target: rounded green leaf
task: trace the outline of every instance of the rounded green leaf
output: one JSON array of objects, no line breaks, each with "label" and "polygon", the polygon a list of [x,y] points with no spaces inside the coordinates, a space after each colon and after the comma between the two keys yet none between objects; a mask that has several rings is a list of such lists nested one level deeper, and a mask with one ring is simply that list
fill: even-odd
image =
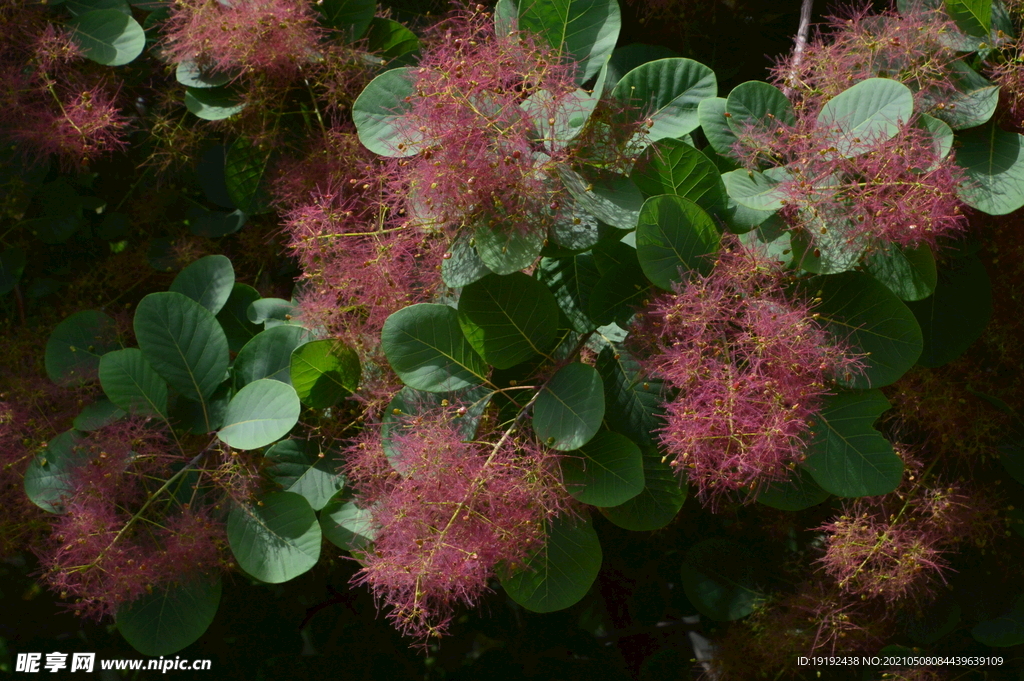
[{"label": "rounded green leaf", "polygon": [[537,270],[539,280],[552,292],[558,305],[569,320],[574,330],[579,333],[586,333],[593,330],[597,325],[589,318],[589,300],[591,291],[600,278],[593,256],[588,253],[562,258],[543,258]]},{"label": "rounded green leaf", "polygon": [[247,312],[251,304],[260,299],[258,291],[247,284],[235,283],[227,300],[221,310],[217,313],[216,318],[222,327],[228,341],[229,349],[233,352],[237,352],[250,340],[261,331],[261,326],[249,320]]},{"label": "rounded green leaf", "polygon": [[518,28],[525,32],[540,36],[577,66],[576,82],[581,85],[598,73],[614,49],[621,25],[621,16],[617,0],[550,0],[543,2],[519,0]]},{"label": "rounded green leaf", "polygon": [[632,179],[623,175],[589,166],[572,170],[564,166],[559,168],[559,175],[565,187],[577,202],[576,208],[592,215],[607,224],[620,229],[629,230],[635,228],[644,199],[643,195]]},{"label": "rounded green leaf", "polygon": [[897,134],[903,125],[912,118],[914,106],[913,94],[907,86],[895,80],[884,78],[871,78],[862,81],[834,97],[822,107],[817,118],[818,125],[833,129],[834,135],[831,141],[839,155],[852,156],[868,151],[880,142],[891,138]]},{"label": "rounded green leaf", "polygon": [[820,504],[831,495],[815,483],[812,475],[806,469],[802,467],[790,472],[788,480],[770,482],[757,491],[756,501],[770,507],[786,511],[799,511]]},{"label": "rounded green leaf", "polygon": [[[131,8],[127,0],[68,0],[59,3],[74,16],[78,16],[87,12],[102,9],[115,9],[127,15],[131,16]],[[59,4],[50,0],[47,4],[54,5]]]},{"label": "rounded green leaf", "polygon": [[645,63],[629,72],[615,85],[611,96],[630,107],[637,118],[642,117],[651,122],[646,134],[652,142],[665,138],[679,138],[699,127],[698,106],[700,101],[717,96],[717,81],[714,72],[706,66],[690,59],[680,58],[668,58]]},{"label": "rounded green leaf", "polygon": [[451,288],[459,288],[470,284],[488,275],[492,272],[481,259],[471,242],[471,238],[463,234],[452,243],[449,251],[442,260],[441,275],[445,284]]},{"label": "rounded green leaf", "polygon": [[270,479],[282,487],[284,491],[296,493],[304,497],[315,511],[321,510],[340,489],[344,488],[345,478],[337,472],[340,462],[333,452],[324,452],[318,443],[312,441],[289,439],[277,443],[266,451],[264,458],[267,465],[265,470]]},{"label": "rounded green leaf", "polygon": [[718,250],[720,235],[711,217],[693,201],[676,195],[662,195],[649,198],[642,208],[636,232],[637,257],[646,276],[657,286],[670,291],[682,281],[686,273],[692,270],[708,272],[713,264],[707,256]]},{"label": "rounded green leaf", "polygon": [[890,403],[879,390],[849,391],[826,397],[824,406],[812,428],[816,434],[807,449],[807,457],[804,464],[816,482],[823,490],[841,497],[878,496],[893,491],[900,483],[904,467],[902,459],[894,453],[892,446],[873,426],[878,417],[890,407]]},{"label": "rounded green leaf", "polygon": [[265,213],[271,210],[270,202],[269,177],[271,149],[261,149],[245,138],[239,138],[228,149],[224,173],[225,182],[228,194],[233,204],[244,213],[251,215]]},{"label": "rounded green leaf", "polygon": [[284,437],[297,423],[302,408],[294,388],[284,383],[270,379],[260,379],[248,384],[236,393],[229,403],[224,418],[224,423],[217,435],[224,442],[235,449],[250,450],[268,445]]},{"label": "rounded green leaf", "polygon": [[610,428],[645,446],[656,446],[656,430],[665,423],[661,418],[663,411],[662,406],[665,402],[667,388],[664,381],[644,374],[640,365],[630,352],[618,344],[610,344],[601,350],[595,365],[602,378],[605,391],[606,407],[606,419]]},{"label": "rounded green leaf", "polygon": [[708,539],[693,546],[687,551],[681,570],[683,587],[688,598],[700,613],[716,621],[732,621],[749,615],[762,598],[756,587],[756,557],[740,544],[724,539]]},{"label": "rounded green leaf", "polygon": [[201,403],[179,396],[171,408],[169,415],[176,428],[188,431],[193,434],[207,434],[219,429],[224,422],[227,406],[234,394],[232,387],[225,383],[217,389],[212,396]]},{"label": "rounded green leaf", "polygon": [[101,359],[99,369],[99,379],[105,393],[111,402],[127,412],[154,416],[167,419],[168,385],[150,365],[140,350],[135,347],[106,353]]},{"label": "rounded green leaf", "polygon": [[933,368],[949,363],[961,355],[982,335],[990,320],[993,310],[993,304],[991,283],[983,263],[976,255],[953,259],[938,272],[938,282],[931,297],[908,304],[921,327],[923,336],[923,350],[918,361],[922,366]]},{"label": "rounded green leaf", "polygon": [[991,30],[993,3],[988,0],[944,0],[945,10],[961,30],[968,35],[988,39]]},{"label": "rounded green leaf", "polygon": [[343,32],[348,41],[353,41],[362,37],[366,32],[376,12],[377,6],[375,0],[323,0],[316,5],[326,25]]},{"label": "rounded green leaf", "polygon": [[730,160],[735,158],[733,148],[738,139],[735,133],[729,125],[726,113],[727,99],[720,97],[711,97],[700,101],[698,108],[698,118],[700,126],[714,151],[718,154]]},{"label": "rounded green leaf", "polygon": [[740,169],[722,174],[722,180],[730,197],[742,206],[755,211],[776,211],[782,208],[787,195],[785,189],[780,187],[778,177],[785,172],[781,169],[774,173],[763,173]]},{"label": "rounded green leaf", "polygon": [[725,198],[725,188],[718,170],[708,157],[687,143],[672,139],[664,139],[650,146],[635,165],[631,178],[647,198],[664,194],[676,195],[692,200],[707,212],[714,214],[723,211]]},{"label": "rounded green leaf", "polygon": [[614,322],[624,326],[642,305],[648,294],[650,287],[641,267],[635,261],[615,264],[606,272],[601,277],[592,289],[590,296],[589,314],[591,319],[599,325],[606,325]]},{"label": "rounded green leaf", "polygon": [[956,162],[964,171],[967,177],[958,187],[958,195],[966,204],[991,215],[1003,215],[1014,211],[1024,205],[1024,136],[999,129],[994,123],[962,132],[957,137],[960,144],[956,151]]},{"label": "rounded green leaf", "polygon": [[261,505],[234,505],[228,516],[227,533],[229,544],[241,570],[266,583],[280,583],[288,581],[310,570],[319,561],[322,539],[322,533],[315,513],[306,499],[297,494],[289,492],[276,492],[263,497]]},{"label": "rounded green leaf", "polygon": [[900,298],[905,301],[919,301],[931,296],[937,286],[938,274],[934,257],[929,247],[924,244],[912,249],[905,249],[893,244],[888,244],[884,249],[873,253],[865,263],[865,269]]},{"label": "rounded green leaf", "polygon": [[89,452],[81,445],[81,434],[74,430],[68,430],[51,439],[47,444],[33,459],[25,473],[23,482],[26,495],[34,504],[51,513],[61,514],[65,512],[63,500],[74,490],[73,472],[89,460]]},{"label": "rounded green leaf", "polygon": [[600,542],[589,518],[581,519],[559,517],[548,523],[546,544],[528,560],[524,570],[502,580],[502,586],[512,599],[530,611],[543,613],[556,611],[572,606],[584,597],[597,577],[603,559]]},{"label": "rounded green leaf", "polygon": [[221,581],[219,577],[213,581],[195,575],[191,580],[164,585],[119,608],[116,615],[116,625],[126,640],[140,653],[151,656],[170,655],[183,649],[200,638],[212,622],[219,607],[221,595]]},{"label": "rounded green leaf", "polygon": [[125,416],[126,412],[107,399],[101,399],[84,407],[73,422],[73,429],[81,431],[93,431],[104,427],[116,421]]},{"label": "rounded green leaf", "polygon": [[225,379],[228,366],[228,347],[224,332],[211,312],[203,306],[182,294],[168,291],[149,294],[138,304],[134,320],[134,329],[140,348],[152,367],[166,380],[170,387],[189,399],[201,403],[212,394]]},{"label": "rounded green leaf", "polygon": [[141,54],[145,46],[146,38],[143,28],[130,16],[116,9],[99,9],[82,14],[67,23],[72,32],[71,37],[87,58],[106,66],[119,66],[131,62]]},{"label": "rounded green leaf", "polygon": [[214,73],[209,73],[203,72],[195,61],[190,60],[186,60],[179,63],[176,68],[175,73],[176,80],[181,84],[187,87],[201,89],[217,87],[227,84],[231,79],[230,75],[222,72]]},{"label": "rounded green leaf", "polygon": [[609,431],[602,431],[580,449],[561,458],[561,468],[566,489],[573,497],[584,503],[601,507],[619,506],[638,494],[644,489],[643,457],[640,449],[628,437]]},{"label": "rounded green leaf", "polygon": [[937,88],[934,94],[929,93],[924,100],[925,104],[934,103],[929,113],[946,123],[953,129],[960,130],[981,126],[990,121],[995,113],[999,100],[1000,86],[991,82],[961,60],[950,63],[951,68],[950,79],[956,90],[950,92],[945,88]]},{"label": "rounded green leaf", "polygon": [[383,58],[382,65],[391,64],[395,65],[411,63],[415,60],[420,49],[420,42],[415,34],[399,22],[381,17],[373,17],[369,24],[369,28],[366,37],[366,50]]},{"label": "rounded green leaf", "polygon": [[51,334],[46,344],[44,356],[47,376],[54,382],[61,385],[80,385],[96,378],[101,356],[116,347],[116,328],[114,320],[102,312],[91,310],[83,310],[68,317],[59,324]]},{"label": "rounded green leaf", "polygon": [[605,405],[602,379],[595,368],[581,363],[571,363],[561,368],[542,389],[533,407],[533,428],[542,443],[557,450],[568,451],[579,449],[594,437],[600,427],[605,411]]},{"label": "rounded green leaf", "polygon": [[478,255],[485,266],[497,275],[508,275],[526,268],[533,264],[540,255],[545,243],[545,234],[536,230],[522,230],[516,225],[503,223],[491,225],[479,225],[476,229],[473,237]]},{"label": "rounded green leaf", "polygon": [[730,93],[726,102],[725,112],[729,114],[725,117],[728,125],[736,135],[747,134],[752,130],[771,131],[780,124],[790,126],[795,125],[796,119],[790,100],[782,91],[770,84],[760,81],[749,81],[736,86]]},{"label": "rounded green leaf", "polygon": [[321,511],[319,520],[323,535],[329,541],[340,548],[350,552],[363,550],[375,539],[376,531],[372,521],[372,512],[368,509],[361,508],[350,497],[347,491],[341,491],[334,496]]},{"label": "rounded green leaf", "polygon": [[254,324],[264,324],[267,329],[290,321],[298,314],[294,303],[280,298],[262,298],[252,302],[246,312],[247,319]]},{"label": "rounded green leaf", "polygon": [[1001,616],[978,623],[972,630],[973,637],[982,644],[994,647],[1009,647],[1024,644],[1024,594],[1017,597],[1011,608]]},{"label": "rounded green leaf", "polygon": [[373,153],[388,157],[405,157],[418,153],[421,134],[413,130],[405,115],[411,105],[405,100],[415,94],[413,67],[403,67],[387,71],[373,79],[364,89],[352,105],[352,116],[360,142]]},{"label": "rounded green leaf", "polygon": [[827,330],[841,342],[849,344],[853,353],[863,355],[864,371],[837,378],[843,386],[859,389],[885,386],[895,382],[918,361],[924,345],[921,328],[910,309],[885,286],[866,274],[858,272],[847,272],[813,279],[808,292],[821,298],[821,303],[814,309]]},{"label": "rounded green leaf", "polygon": [[681,482],[668,463],[663,462],[661,453],[653,447],[646,447],[643,451],[644,487],[641,492],[621,505],[602,509],[602,513],[615,525],[631,531],[651,531],[665,527],[675,518],[686,500],[688,489],[685,482]]},{"label": "rounded green leaf", "polygon": [[487,365],[466,339],[459,325],[457,311],[445,305],[423,303],[404,308],[388,317],[382,330],[381,345],[389,363],[405,384],[415,389],[433,392],[447,392],[482,383],[486,380]]},{"label": "rounded green leaf", "polygon": [[357,389],[361,375],[361,367],[359,358],[355,351],[338,339],[326,339],[309,342],[294,349],[291,354],[290,365],[291,382],[303,404],[318,409],[324,409],[332,406]]},{"label": "rounded green leaf", "polygon": [[227,86],[209,88],[199,88],[187,87],[184,100],[187,110],[203,120],[216,121],[228,118],[240,112],[245,106],[245,102],[240,102],[234,91]]},{"label": "rounded green leaf", "polygon": [[293,351],[309,340],[310,332],[303,327],[291,325],[280,325],[266,329],[255,336],[239,351],[233,366],[234,385],[237,389],[256,380],[268,378],[291,385],[291,360]]},{"label": "rounded green leaf", "polygon": [[458,305],[458,320],[466,339],[486,362],[499,369],[508,369],[536,355],[548,352],[555,340],[559,316],[559,308],[553,294],[540,282],[521,273],[513,273],[506,276],[490,275],[463,288]]},{"label": "rounded green leaf", "polygon": [[223,255],[210,255],[199,259],[184,268],[170,285],[169,290],[182,294],[197,302],[215,315],[222,309],[232,292],[235,282],[235,275],[231,261]]}]

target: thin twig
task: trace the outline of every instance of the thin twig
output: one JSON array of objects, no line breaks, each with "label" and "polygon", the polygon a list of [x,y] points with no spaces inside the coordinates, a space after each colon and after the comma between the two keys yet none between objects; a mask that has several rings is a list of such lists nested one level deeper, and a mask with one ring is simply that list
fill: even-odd
[{"label": "thin twig", "polygon": [[799,68],[802,62],[808,38],[810,24],[813,8],[813,0],[803,0],[801,8],[800,20],[791,62],[789,76],[783,89],[783,93],[789,98],[793,92],[793,85]]}]

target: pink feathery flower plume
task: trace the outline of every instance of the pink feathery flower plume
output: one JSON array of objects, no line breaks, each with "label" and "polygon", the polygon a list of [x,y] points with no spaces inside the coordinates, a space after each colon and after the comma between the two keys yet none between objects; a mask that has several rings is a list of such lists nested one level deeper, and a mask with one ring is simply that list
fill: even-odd
[{"label": "pink feathery flower plume", "polygon": [[372,548],[359,557],[364,566],[353,582],[369,586],[377,599],[391,607],[389,617],[404,634],[422,638],[443,635],[458,604],[474,605],[488,589],[488,581],[501,571],[515,569],[544,539],[544,521],[567,507],[567,498],[552,472],[550,456],[533,442],[520,442],[507,434],[494,443],[464,440],[454,419],[458,408],[445,406],[410,419],[407,428],[393,429],[390,447],[393,459],[389,464],[379,429],[368,428],[350,449],[346,475],[353,482],[360,505],[371,510],[375,539]]},{"label": "pink feathery flower plume", "polygon": [[164,26],[164,57],[172,63],[192,60],[202,68],[233,75],[256,72],[276,78],[288,79],[296,76],[302,64],[313,61],[321,32],[317,24],[312,3],[307,0],[178,0],[170,5],[170,15]]},{"label": "pink feathery flower plume", "polygon": [[665,422],[658,435],[674,469],[687,475],[702,499],[714,505],[721,496],[736,490],[751,491],[761,483],[785,478],[790,468],[803,460],[811,425],[834,378],[857,371],[860,364],[813,320],[809,303],[784,295],[780,266],[733,243],[723,248],[710,275],[694,277],[672,294],[663,294],[650,303],[634,335],[645,346],[642,363],[647,373],[666,380],[679,392],[665,407]]}]

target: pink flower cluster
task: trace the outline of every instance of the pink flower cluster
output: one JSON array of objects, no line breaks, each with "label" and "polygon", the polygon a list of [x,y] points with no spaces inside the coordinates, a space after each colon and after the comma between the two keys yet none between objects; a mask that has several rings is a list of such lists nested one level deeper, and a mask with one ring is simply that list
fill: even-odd
[{"label": "pink flower cluster", "polygon": [[474,605],[488,588],[488,581],[503,571],[514,570],[544,538],[544,520],[567,509],[567,497],[555,477],[550,456],[534,443],[518,441],[507,434],[495,443],[467,441],[458,431],[456,406],[442,407],[407,420],[407,427],[393,429],[391,444],[395,458],[390,464],[384,451],[380,429],[369,428],[350,449],[346,474],[355,487],[359,505],[372,511],[372,525],[376,534],[373,548],[359,558],[364,566],[353,582],[370,586],[376,598],[392,608],[388,616],[403,633],[424,639],[444,633],[458,604]]},{"label": "pink flower cluster", "polygon": [[[462,12],[439,26],[433,49],[427,50],[415,72],[409,112],[404,118],[407,134],[418,153],[391,161],[393,195],[399,202],[395,210],[408,210],[408,219],[417,220],[427,228],[472,228],[481,224],[514,225],[521,230],[544,230],[558,207],[558,183],[550,178],[557,164],[566,160],[567,151],[559,145],[544,144],[545,130],[535,130],[531,118],[548,122],[551,129],[568,119],[576,103],[575,66],[522,32],[497,36],[489,12]],[[398,143],[396,152],[406,153],[406,143]],[[532,112],[530,118],[524,114],[524,106]]]},{"label": "pink flower cluster", "polygon": [[86,164],[107,153],[123,149],[129,124],[117,103],[117,91],[108,85],[105,73],[82,65],[82,54],[68,31],[55,27],[38,7],[16,2],[0,8],[0,133],[22,144],[24,150],[42,158],[54,153],[66,167],[71,168]]},{"label": "pink flower cluster", "polygon": [[321,31],[318,27],[312,3],[307,0],[178,0],[170,5],[171,14],[164,25],[164,57],[172,63],[191,61],[205,69],[234,76],[257,73],[280,79],[290,79],[297,75],[302,65],[314,60]]},{"label": "pink flower cluster", "polygon": [[101,617],[115,614],[119,606],[131,602],[160,585],[179,580],[183,573],[203,574],[221,570],[226,543],[223,524],[213,519],[211,508],[164,496],[143,516],[132,521],[132,512],[138,512],[150,499],[160,480],[171,477],[171,465],[181,458],[168,453],[163,435],[147,426],[144,419],[129,418],[88,434],[79,447],[87,453],[81,465],[69,474],[74,485],[65,502],[66,512],[56,518],[49,540],[37,549],[44,571],[43,578],[61,597],[74,599],[73,609],[84,616]]},{"label": "pink flower cluster", "polygon": [[733,243],[722,250],[710,275],[697,275],[672,294],[664,294],[650,302],[634,335],[644,347],[639,356],[647,374],[666,379],[679,393],[665,405],[665,423],[658,433],[674,468],[689,477],[703,499],[713,504],[722,496],[737,489],[751,492],[761,483],[784,478],[790,467],[802,460],[811,425],[834,376],[857,371],[860,363],[825,333],[811,315],[809,303],[785,296],[779,266]]},{"label": "pink flower cluster", "polygon": [[890,603],[910,599],[922,599],[930,595],[949,569],[945,555],[957,544],[971,542],[982,546],[995,537],[998,526],[996,505],[993,501],[968,492],[961,484],[944,485],[934,480],[926,484],[920,473],[920,466],[911,461],[910,466],[918,476],[912,476],[898,495],[858,499],[845,503],[841,515],[818,529],[827,533],[826,553],[819,561],[825,571],[847,593],[864,597],[879,597]]}]

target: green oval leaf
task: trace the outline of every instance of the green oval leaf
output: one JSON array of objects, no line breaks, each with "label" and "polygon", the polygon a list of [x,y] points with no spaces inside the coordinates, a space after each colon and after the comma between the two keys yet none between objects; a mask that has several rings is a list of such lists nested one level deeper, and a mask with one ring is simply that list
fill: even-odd
[{"label": "green oval leaf", "polygon": [[713,150],[726,159],[735,160],[734,146],[739,139],[728,123],[728,118],[726,114],[727,99],[719,96],[700,100],[698,107],[698,121]]},{"label": "green oval leaf", "polygon": [[725,190],[720,173],[708,157],[688,144],[679,140],[665,139],[650,146],[638,161],[630,176],[647,198],[664,194],[676,195],[689,199],[711,214],[720,213],[724,210]]},{"label": "green oval leaf", "polygon": [[742,206],[752,210],[759,211],[773,212],[782,208],[787,197],[786,191],[780,187],[777,177],[780,173],[769,174],[740,169],[726,173],[721,176],[729,196]]},{"label": "green oval leaf", "polygon": [[621,229],[630,230],[635,228],[644,199],[643,195],[631,179],[620,174],[588,166],[574,170],[564,166],[558,172],[564,186],[577,202],[577,208],[591,214],[608,225]]},{"label": "green oval leaf", "polygon": [[354,552],[363,550],[375,540],[376,532],[372,520],[372,511],[361,508],[351,499],[347,491],[341,491],[333,497],[321,511],[319,520],[323,535],[329,541],[343,550]]},{"label": "green oval leaf", "polygon": [[699,127],[698,106],[700,101],[717,96],[717,81],[714,72],[706,66],[690,59],[680,58],[668,58],[645,63],[626,74],[614,87],[611,96],[631,108],[635,119],[646,119],[652,122],[646,133],[651,142],[666,138],[679,138]]},{"label": "green oval leaf", "polygon": [[791,102],[782,91],[770,84],[760,81],[748,81],[737,86],[729,93],[724,111],[730,115],[725,117],[727,124],[735,134],[749,134],[750,130],[770,131],[776,128],[779,124],[791,126],[796,124],[796,119]]},{"label": "green oval leaf", "polygon": [[318,409],[325,409],[334,405],[357,389],[361,375],[361,367],[359,358],[355,351],[338,339],[326,339],[309,342],[294,349],[291,354],[290,365],[291,382],[303,404]]},{"label": "green oval leaf", "polygon": [[470,284],[488,275],[491,271],[479,256],[473,245],[469,244],[472,239],[464,234],[455,239],[442,261],[441,270],[442,279],[449,288],[459,288]]},{"label": "green oval leaf", "polygon": [[809,444],[804,464],[818,485],[827,492],[843,497],[877,496],[893,491],[900,483],[904,467],[903,462],[894,452],[891,444],[872,426],[878,417],[890,407],[890,403],[879,390],[843,392],[826,398],[824,407],[812,428],[817,434]]},{"label": "green oval leaf", "polygon": [[127,641],[140,653],[151,656],[171,655],[190,645],[201,637],[212,622],[219,607],[221,595],[221,581],[219,577],[214,582],[195,575],[191,580],[157,587],[153,591],[118,609],[115,620],[118,629]]},{"label": "green oval leaf", "polygon": [[568,451],[579,449],[594,437],[600,427],[605,411],[605,405],[602,379],[595,368],[581,363],[571,363],[561,368],[542,389],[533,408],[533,428],[541,442],[557,450]]},{"label": "green oval leaf", "polygon": [[993,300],[991,284],[983,263],[976,255],[953,259],[939,271],[937,284],[932,297],[908,304],[921,327],[923,336],[923,349],[918,362],[922,366],[933,368],[947,364],[963,354],[982,334],[989,323],[993,310]]},{"label": "green oval leaf", "polygon": [[44,510],[57,515],[65,512],[63,500],[74,491],[73,471],[90,460],[89,452],[81,445],[81,434],[74,430],[68,430],[51,439],[47,444],[34,458],[25,472],[23,482],[25,493],[32,502]]},{"label": "green oval leaf", "polygon": [[601,350],[595,365],[603,380],[606,403],[606,419],[610,428],[629,437],[634,441],[647,446],[656,446],[656,431],[664,423],[661,417],[663,412],[662,407],[666,400],[666,386],[663,380],[645,376],[639,363],[625,348],[618,344],[611,344]]},{"label": "green oval leaf", "polygon": [[184,268],[170,285],[169,290],[182,294],[197,302],[215,315],[222,309],[232,292],[235,282],[235,274],[230,260],[222,255],[210,255],[199,259]]},{"label": "green oval leaf", "polygon": [[218,73],[211,73],[203,72],[195,61],[189,60],[185,60],[178,64],[175,71],[175,77],[177,82],[187,87],[201,89],[217,87],[227,84],[231,79],[230,75],[222,72]]},{"label": "green oval leaf", "polygon": [[347,40],[351,42],[360,38],[366,33],[376,12],[377,6],[375,0],[321,0],[316,6],[327,26],[343,32]]},{"label": "green oval leaf", "polygon": [[247,319],[254,324],[262,324],[268,329],[283,324],[291,322],[292,318],[298,314],[295,303],[279,298],[262,298],[252,302],[246,312]]},{"label": "green oval leaf", "polygon": [[913,114],[914,105],[913,94],[909,88],[898,81],[885,78],[871,78],[862,81],[834,97],[823,106],[817,118],[818,124],[835,130],[832,141],[837,153],[843,156],[854,156],[868,151],[879,143],[896,135],[904,124],[908,122]]},{"label": "green oval leaf", "polygon": [[[310,570],[319,561],[322,539],[322,533],[315,513],[305,498],[292,492],[276,492],[263,497],[261,505],[234,505],[228,515],[227,532],[229,544],[240,568],[257,579],[269,583],[280,583],[288,581]],[[291,389],[281,383],[274,383],[279,386]]]},{"label": "green oval leaf", "polygon": [[271,149],[260,149],[245,138],[238,138],[227,151],[224,176],[227,192],[234,206],[246,214],[254,215],[271,211],[269,186],[271,179],[269,175],[271,155]]},{"label": "green oval leaf", "polygon": [[71,37],[87,58],[106,66],[118,66],[130,63],[141,54],[145,46],[146,38],[143,28],[130,16],[116,9],[99,9],[82,14],[67,23],[72,32]]},{"label": "green oval leaf", "polygon": [[732,621],[749,615],[763,598],[756,587],[756,557],[740,544],[724,539],[707,539],[693,546],[687,551],[681,570],[683,587],[688,598],[700,613],[716,621]]},{"label": "green oval leaf", "polygon": [[240,102],[234,91],[227,86],[208,88],[199,88],[187,87],[184,98],[186,109],[201,119],[213,121],[226,119],[238,113],[245,108],[245,102]]},{"label": "green oval leaf", "polygon": [[174,292],[159,292],[147,295],[137,306],[134,322],[134,329],[140,348],[151,365],[167,382],[169,386],[186,397],[200,403],[210,396],[225,379],[228,366],[228,347],[225,335],[212,313],[203,306],[182,294]]},{"label": "green oval leaf", "polygon": [[990,0],[945,0],[944,4],[947,12],[961,30],[969,35],[987,39],[990,35],[993,4]]},{"label": "green oval leaf", "polygon": [[235,283],[227,300],[221,310],[216,314],[216,318],[222,327],[228,342],[229,348],[232,352],[237,352],[250,340],[261,331],[260,326],[249,320],[247,312],[251,304],[260,299],[258,291],[247,284]]},{"label": "green oval leaf", "polygon": [[99,369],[100,384],[111,402],[127,412],[167,418],[168,385],[150,365],[140,350],[135,348],[121,350],[109,352],[101,358]]},{"label": "green oval leaf", "polygon": [[1007,647],[1016,646],[1024,643],[1024,595],[1017,597],[1013,605],[1006,613],[999,617],[979,622],[972,630],[973,637],[982,644],[995,647]]},{"label": "green oval leaf", "polygon": [[596,578],[602,563],[601,545],[589,518],[580,520],[561,517],[548,522],[546,544],[528,560],[524,570],[501,581],[503,588],[512,599],[530,611],[543,613],[557,611],[571,606],[583,598]]},{"label": "green oval leaf", "polygon": [[558,305],[552,293],[540,282],[520,272],[504,276],[490,275],[463,288],[458,305],[458,321],[467,340],[486,362],[499,369],[508,369],[536,355],[546,353],[555,342],[559,313]]},{"label": "green oval leaf", "polygon": [[662,456],[658,450],[653,447],[646,447],[643,451],[644,487],[640,493],[619,506],[602,509],[602,513],[614,524],[622,528],[633,531],[651,531],[665,527],[674,519],[684,504],[688,491],[686,483],[680,481],[669,465],[662,461]]},{"label": "green oval leaf", "polygon": [[956,162],[964,171],[968,178],[958,186],[958,195],[966,204],[991,215],[1004,215],[1024,206],[1024,136],[999,129],[994,123],[962,132],[957,137],[960,145],[956,152]]},{"label": "green oval leaf", "polygon": [[405,116],[410,106],[406,99],[415,94],[413,67],[403,67],[387,71],[373,79],[364,89],[352,106],[352,119],[356,126],[359,140],[370,151],[385,157],[405,157],[418,153],[420,135],[413,132]]},{"label": "green oval leaf", "polygon": [[935,259],[929,247],[923,244],[913,249],[905,249],[893,244],[888,244],[883,249],[872,254],[865,263],[865,269],[900,298],[905,301],[917,301],[929,297],[936,288],[938,277]]},{"label": "green oval leaf", "polygon": [[265,470],[270,479],[282,487],[284,491],[296,493],[304,497],[315,511],[320,511],[345,484],[345,478],[336,471],[342,462],[331,452],[324,452],[318,443],[312,441],[289,439],[277,443],[267,450],[264,457],[267,466]]},{"label": "green oval leaf", "polygon": [[639,264],[634,262],[624,262],[613,265],[608,271],[604,273],[591,292],[589,313],[592,320],[599,325],[606,325],[614,322],[622,326],[626,325],[640,307],[648,294],[650,287]]},{"label": "green oval leaf", "polygon": [[863,389],[888,385],[896,381],[918,361],[923,347],[922,331],[912,311],[886,287],[868,275],[857,272],[847,272],[813,279],[808,286],[808,292],[818,295],[822,300],[815,309],[826,329],[840,341],[849,343],[853,352],[863,354],[864,371],[855,375],[837,377],[838,382],[847,387]]},{"label": "green oval leaf", "polygon": [[374,17],[370,22],[368,32],[366,36],[366,48],[369,52],[380,55],[383,59],[381,65],[391,64],[396,65],[414,62],[420,49],[420,42],[414,33],[397,21],[380,17]]},{"label": "green oval leaf", "polygon": [[478,255],[485,266],[497,275],[508,275],[526,268],[533,264],[539,256],[544,246],[545,238],[544,233],[534,230],[521,230],[517,225],[509,224],[479,225],[474,232],[474,239]]},{"label": "green oval leaf", "polygon": [[601,507],[618,506],[639,494],[644,488],[643,456],[640,449],[628,437],[609,431],[599,433],[583,447],[561,459],[561,467],[565,488],[573,497],[584,503]]},{"label": "green oval leaf", "polygon": [[284,437],[297,423],[302,408],[294,388],[284,383],[270,379],[260,379],[248,384],[236,393],[229,403],[224,418],[224,424],[218,432],[218,438],[235,449],[250,450],[268,445]]},{"label": "green oval leaf", "polygon": [[464,336],[459,325],[457,310],[444,305],[423,303],[404,308],[388,317],[382,330],[381,345],[389,363],[405,384],[413,388],[430,392],[447,392],[482,383],[486,380],[487,366]]},{"label": "green oval leaf", "polygon": [[268,378],[291,385],[291,360],[293,351],[309,340],[310,332],[302,327],[291,325],[279,325],[265,330],[256,335],[240,350],[233,366],[234,385],[237,389],[256,380]]},{"label": "green oval leaf", "polygon": [[589,318],[589,300],[591,291],[600,278],[592,254],[587,253],[564,258],[543,258],[537,270],[538,280],[549,288],[562,312],[567,316],[574,330],[579,333],[586,333],[593,330],[597,325]]},{"label": "green oval leaf", "polygon": [[577,66],[576,84],[583,84],[599,72],[614,49],[621,25],[621,16],[617,0],[549,0],[545,2],[534,2],[527,0],[519,0],[518,29],[540,36]]},{"label": "green oval leaf", "polygon": [[691,200],[675,195],[662,195],[649,198],[642,208],[636,232],[637,257],[646,276],[657,286],[670,291],[684,279],[686,273],[690,271],[708,272],[712,265],[706,256],[718,250],[720,235],[710,216]]},{"label": "green oval leaf", "polygon": [[84,407],[77,417],[73,420],[73,429],[81,431],[93,431],[104,427],[116,421],[125,416],[126,412],[107,399],[101,399]]},{"label": "green oval leaf", "polygon": [[116,326],[114,320],[102,312],[91,310],[83,310],[68,317],[57,326],[51,334],[47,342],[44,355],[46,372],[51,381],[61,385],[80,385],[96,378],[101,357],[107,352],[116,348]]},{"label": "green oval leaf", "polygon": [[18,248],[9,248],[0,253],[0,297],[12,291],[21,279],[26,263],[26,255],[24,249]]}]

